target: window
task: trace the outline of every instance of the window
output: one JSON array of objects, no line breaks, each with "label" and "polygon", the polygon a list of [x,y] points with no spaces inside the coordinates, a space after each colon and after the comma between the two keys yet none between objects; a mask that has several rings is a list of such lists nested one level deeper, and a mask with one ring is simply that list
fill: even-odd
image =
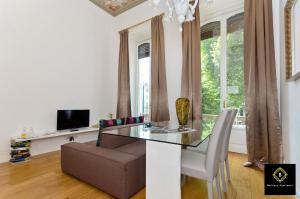
[{"label": "window", "polygon": [[232,107],[238,109],[236,124],[245,124],[244,110],[245,106],[244,99],[244,33],[244,22],[243,18],[244,18],[243,14],[240,14],[230,17],[227,21],[227,78],[226,76],[227,81],[226,104],[227,107]]},{"label": "window", "polygon": [[214,120],[220,111],[221,96],[220,83],[221,85],[220,72],[221,45],[220,28],[220,22],[213,22],[206,25],[201,28],[201,64],[202,76],[201,80],[202,84],[202,112],[205,119],[203,124],[203,134],[206,134],[210,132],[214,124]]},{"label": "window", "polygon": [[220,112],[220,102],[221,98],[220,85],[220,61],[221,49],[220,26],[220,22],[212,22],[202,27],[201,32],[201,54],[202,76],[202,108],[203,114],[207,114],[216,115]]},{"label": "window", "polygon": [[[203,116],[208,120],[214,120],[222,109],[227,107],[239,109],[236,124],[244,125],[244,57],[243,52],[244,48],[243,33],[244,22],[243,13],[237,15],[224,17],[223,15],[219,20],[208,23],[201,27],[201,57],[202,77],[201,75],[202,83],[202,106]],[[207,125],[212,127],[212,123],[208,122]]]},{"label": "window", "polygon": [[145,116],[145,120],[148,121],[150,120],[150,86],[151,68],[150,47],[150,42],[143,42],[145,43],[138,44],[137,51],[138,49],[137,55],[138,53],[137,74],[137,98],[136,103],[137,101],[137,107],[138,115],[143,115]]},{"label": "window", "polygon": [[136,116],[145,115],[145,121],[150,121],[150,110],[151,104],[150,106],[151,83],[150,85],[151,77],[151,21],[148,21],[137,26],[129,30],[128,38],[128,42],[130,75],[130,81],[131,101],[132,115]]}]

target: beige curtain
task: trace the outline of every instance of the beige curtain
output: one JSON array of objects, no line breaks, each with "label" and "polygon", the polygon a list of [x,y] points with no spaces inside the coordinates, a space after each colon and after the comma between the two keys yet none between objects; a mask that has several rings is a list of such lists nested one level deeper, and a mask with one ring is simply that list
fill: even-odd
[{"label": "beige curtain", "polygon": [[198,5],[195,12],[195,20],[188,22],[183,23],[182,42],[182,48],[183,62],[182,67],[181,90],[181,96],[184,97],[189,98],[191,103],[191,112],[190,116],[193,120],[197,120],[201,119],[201,66],[200,41],[201,43],[200,34],[200,23],[199,10]]},{"label": "beige curtain", "polygon": [[170,119],[169,112],[168,104],[167,83],[166,78],[165,59],[165,55],[164,32],[163,25],[162,21],[163,15],[152,18],[151,23],[151,81],[151,121],[157,122],[162,121],[166,121]]},{"label": "beige curtain", "polygon": [[275,58],[274,47],[273,25],[272,0],[245,0],[245,27],[244,34],[245,48],[244,52],[245,58],[245,86],[246,108],[247,141],[248,155],[249,162],[260,166],[264,163],[281,163],[283,159],[282,156],[282,136],[278,108],[278,102]]},{"label": "beige curtain", "polygon": [[130,90],[130,86],[129,65],[129,60],[128,39],[128,30],[124,30],[119,33],[120,35],[119,57],[118,76],[118,92],[117,111],[117,115],[116,113],[117,118],[130,117],[131,115],[131,109]]}]

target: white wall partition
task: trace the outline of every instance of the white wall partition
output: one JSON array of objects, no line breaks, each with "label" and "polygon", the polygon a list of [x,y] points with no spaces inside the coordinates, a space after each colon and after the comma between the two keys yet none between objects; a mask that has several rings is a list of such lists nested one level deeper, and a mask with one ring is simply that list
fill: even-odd
[{"label": "white wall partition", "polygon": [[153,141],[147,140],[146,143],[146,197],[148,199],[164,199],[168,198],[177,199],[181,199],[181,150],[182,146],[180,145]]}]

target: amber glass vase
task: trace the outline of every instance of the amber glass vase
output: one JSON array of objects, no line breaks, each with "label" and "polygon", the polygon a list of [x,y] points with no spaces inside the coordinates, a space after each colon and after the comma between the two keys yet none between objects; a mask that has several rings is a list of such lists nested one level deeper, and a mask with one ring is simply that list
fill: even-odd
[{"label": "amber glass vase", "polygon": [[179,130],[183,130],[187,124],[188,123],[188,119],[190,110],[190,102],[188,98],[178,98],[176,101],[176,112],[178,120],[179,126]]}]

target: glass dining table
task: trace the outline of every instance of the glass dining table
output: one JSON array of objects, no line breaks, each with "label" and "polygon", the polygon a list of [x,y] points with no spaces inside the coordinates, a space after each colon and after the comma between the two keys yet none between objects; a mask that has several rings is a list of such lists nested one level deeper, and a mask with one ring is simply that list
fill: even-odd
[{"label": "glass dining table", "polygon": [[[179,126],[177,121],[175,122],[153,122],[142,125],[133,126],[125,128],[116,129],[107,131],[103,131],[102,133],[107,134],[118,136],[130,137],[135,138],[146,140],[166,143],[171,144],[193,147],[198,147],[202,142],[208,138],[211,133],[212,127],[215,121],[195,120],[193,121],[189,121],[183,130],[178,130]],[[146,125],[150,124],[151,126]]]},{"label": "glass dining table", "polygon": [[177,199],[181,199],[181,150],[187,147],[198,147],[202,144],[204,144],[211,134],[214,121],[198,120],[193,121],[189,121],[183,130],[179,130],[178,122],[152,122],[151,124],[147,124],[112,130],[102,132],[102,133],[116,136],[120,136],[136,138],[146,140],[146,199],[163,199],[168,198]]}]

